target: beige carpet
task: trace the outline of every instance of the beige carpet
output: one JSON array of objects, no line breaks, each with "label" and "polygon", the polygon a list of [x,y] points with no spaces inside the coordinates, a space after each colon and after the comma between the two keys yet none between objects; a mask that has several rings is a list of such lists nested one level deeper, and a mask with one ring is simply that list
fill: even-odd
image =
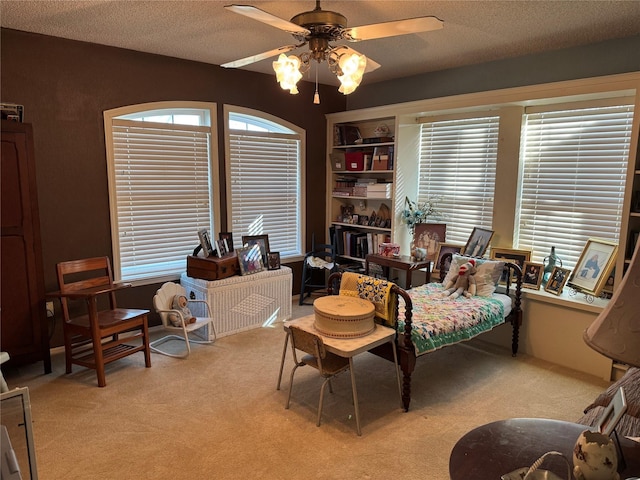
[{"label": "beige carpet", "polygon": [[[413,397],[409,413],[402,411],[391,364],[368,353],[355,359],[363,436],[356,435],[348,373],[334,381],[334,394],[326,396],[322,426],[315,425],[320,379],[315,370],[301,368],[296,374],[291,409],[284,410],[291,360],[286,365],[282,391],[275,390],[284,337],[281,324],[221,338],[212,346],[194,346],[191,357],[183,360],[152,354],[153,367],[145,370],[142,353],[109,365],[106,388],[97,388],[95,373],[76,366],[72,375],[64,375],[64,355],[57,353],[53,356],[54,373],[43,376],[41,363],[5,373],[10,387],[28,386],[30,391],[39,478],[44,480],[139,479],[448,479],[448,459],[455,442],[470,429],[488,422],[511,417],[542,417],[573,421],[607,384],[602,380],[521,355],[513,359],[507,349],[497,349],[476,340],[440,350],[420,359],[413,377]],[[294,307],[294,316],[310,314],[313,307]]]}]

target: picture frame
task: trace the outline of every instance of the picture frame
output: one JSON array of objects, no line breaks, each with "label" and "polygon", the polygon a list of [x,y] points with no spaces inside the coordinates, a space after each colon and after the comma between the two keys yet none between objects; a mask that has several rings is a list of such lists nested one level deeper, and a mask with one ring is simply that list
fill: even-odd
[{"label": "picture frame", "polygon": [[229,253],[229,248],[228,250],[226,239],[222,239],[222,240],[215,241],[216,245],[216,249],[217,255],[220,259]]},{"label": "picture frame", "polygon": [[607,278],[604,285],[602,289],[601,296],[607,298],[611,298],[613,294],[615,283],[615,267],[614,267]]},{"label": "picture frame", "polygon": [[199,238],[200,244],[202,248],[203,253],[204,257],[209,257],[215,254],[208,229],[200,229],[197,233]]},{"label": "picture frame", "polygon": [[442,223],[419,223],[414,225],[414,243],[416,260],[426,260],[435,261],[440,243],[446,242],[446,224]]},{"label": "picture frame", "polygon": [[597,431],[607,436],[611,435],[627,410],[628,406],[623,386],[619,388],[617,392],[599,417],[596,424]]},{"label": "picture frame", "polygon": [[595,296],[599,296],[615,264],[618,247],[617,243],[608,240],[593,238],[589,238],[581,254],[571,277],[568,282],[569,286],[581,292]]},{"label": "picture frame", "polygon": [[257,244],[259,246],[262,258],[263,265],[267,265],[267,253],[270,252],[268,234],[264,234],[262,235],[252,235],[242,236],[242,243],[243,247],[250,247]]},{"label": "picture frame", "polygon": [[261,272],[264,268],[259,244],[254,244],[247,247],[243,247],[236,250],[237,255],[242,276]]},{"label": "picture frame", "polygon": [[[436,276],[440,274],[440,266],[442,258],[445,254],[449,253],[456,254],[460,254],[464,246],[456,244],[450,243],[440,243],[434,261],[434,265],[432,269],[432,273]],[[450,265],[450,261],[444,265],[445,271],[448,272]]]},{"label": "picture frame", "polygon": [[[500,260],[517,264],[524,273],[524,266],[525,262],[529,262],[532,251],[527,250],[500,248],[491,248],[491,252],[490,259]],[[500,279],[500,283],[506,283],[506,274]],[[515,277],[511,279],[514,281]]]},{"label": "picture frame", "polygon": [[539,290],[541,285],[544,274],[544,265],[541,263],[526,261],[524,264],[523,272],[522,287],[532,289]]},{"label": "picture frame", "polygon": [[269,252],[267,255],[268,261],[267,266],[268,264],[268,270],[277,270],[281,268],[280,261],[280,253],[278,252]]},{"label": "picture frame", "polygon": [[470,236],[462,252],[463,254],[475,257],[482,257],[486,251],[494,234],[493,230],[486,229],[479,227],[474,227]]},{"label": "picture frame", "polygon": [[226,240],[226,245],[228,253],[229,252],[234,252],[233,236],[232,232],[220,232],[219,235],[219,240]]},{"label": "picture frame", "polygon": [[545,291],[557,295],[561,294],[564,286],[568,279],[571,273],[571,270],[565,268],[559,267],[554,267],[549,279],[544,288]]}]

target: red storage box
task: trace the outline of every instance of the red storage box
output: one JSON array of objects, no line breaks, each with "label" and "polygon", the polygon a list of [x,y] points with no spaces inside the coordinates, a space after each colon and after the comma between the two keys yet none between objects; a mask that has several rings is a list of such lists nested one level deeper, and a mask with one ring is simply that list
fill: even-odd
[{"label": "red storage box", "polygon": [[346,170],[351,171],[364,171],[364,152],[346,152],[345,155]]}]

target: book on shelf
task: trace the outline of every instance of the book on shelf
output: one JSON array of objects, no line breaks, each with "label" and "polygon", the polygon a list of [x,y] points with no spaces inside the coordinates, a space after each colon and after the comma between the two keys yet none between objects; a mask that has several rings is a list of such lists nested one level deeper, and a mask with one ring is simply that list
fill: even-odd
[{"label": "book on shelf", "polygon": [[332,236],[336,250],[336,254],[349,257],[364,259],[368,254],[377,253],[380,244],[390,241],[390,235],[386,233],[368,232],[353,229],[349,227],[333,226],[331,228]]},{"label": "book on shelf", "polygon": [[392,191],[392,183],[377,183],[375,184],[367,185],[366,196],[370,198],[381,198],[390,199]]},{"label": "book on shelf", "polygon": [[[353,145],[362,140],[362,138],[358,127],[351,125],[338,125],[334,128],[334,145],[339,146]],[[335,129],[337,126],[337,130]],[[336,141],[339,143],[335,143]]]},{"label": "book on shelf", "polygon": [[367,144],[386,143],[391,143],[395,140],[391,137],[386,136],[384,137],[375,137],[363,138],[362,141],[363,144]]}]

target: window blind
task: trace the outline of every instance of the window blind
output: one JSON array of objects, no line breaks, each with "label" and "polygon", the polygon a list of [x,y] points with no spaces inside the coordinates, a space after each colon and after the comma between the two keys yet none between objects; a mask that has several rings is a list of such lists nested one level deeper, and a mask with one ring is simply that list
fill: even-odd
[{"label": "window blind", "polygon": [[474,227],[492,229],[493,210],[498,140],[499,116],[428,122],[421,125],[418,201],[423,202],[433,198],[438,198],[437,209],[445,215],[443,222],[447,224],[446,242],[465,245]]},{"label": "window blind", "polygon": [[197,231],[202,228],[210,229],[211,223],[209,168],[210,127],[163,124],[114,119],[112,125],[113,137],[117,227],[119,232],[119,260],[122,279],[130,281],[166,274],[179,274],[185,270],[186,258],[199,243]]},{"label": "window blind", "polygon": [[624,105],[542,112],[525,114],[521,146],[523,170],[519,216],[518,248],[533,250],[532,261],[541,262],[554,245],[564,267],[573,270],[588,239],[594,237],[618,242],[623,205],[633,116],[633,105]]},{"label": "window blind", "polygon": [[271,132],[240,132],[236,131],[229,134],[230,157],[229,162],[231,186],[231,219],[234,238],[240,240],[243,235],[268,235],[270,250],[280,252],[281,257],[289,257],[301,254],[301,215],[299,203],[301,178],[300,165],[300,141],[297,135],[290,135]]}]

